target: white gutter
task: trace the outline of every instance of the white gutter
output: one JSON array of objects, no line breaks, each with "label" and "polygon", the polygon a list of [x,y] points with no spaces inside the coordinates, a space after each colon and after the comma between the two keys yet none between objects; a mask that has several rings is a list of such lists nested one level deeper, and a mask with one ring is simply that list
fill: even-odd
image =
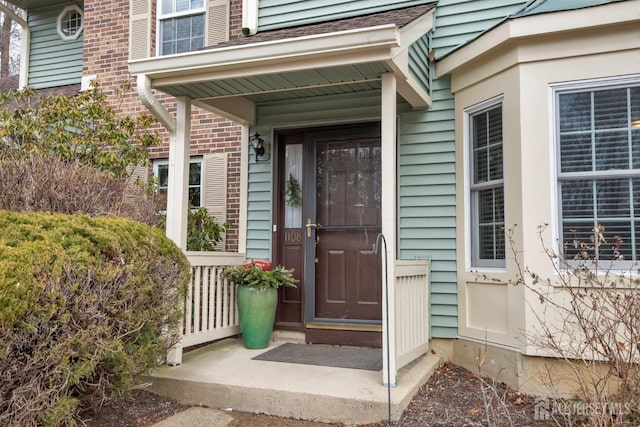
[{"label": "white gutter", "polygon": [[349,30],[317,35],[306,36],[296,38],[230,46],[209,50],[129,61],[129,65],[131,74],[144,74],[153,75],[155,79],[188,70],[190,74],[226,70],[243,70],[245,74],[249,67],[263,67],[269,64],[287,62],[292,63],[342,54],[351,55],[355,52],[373,51],[377,48],[392,48],[400,46],[399,33],[396,25],[388,24],[364,29]]},{"label": "white gutter", "polygon": [[152,92],[150,79],[144,74],[139,74],[137,77],[137,89],[141,101],[160,122],[170,133],[175,133],[176,129],[176,120],[158,101]]},{"label": "white gutter", "polygon": [[0,11],[20,25],[22,29],[21,50],[19,80],[19,87],[22,88],[26,87],[28,82],[29,63],[30,43],[31,33],[27,21],[13,11],[4,4],[0,3]]}]

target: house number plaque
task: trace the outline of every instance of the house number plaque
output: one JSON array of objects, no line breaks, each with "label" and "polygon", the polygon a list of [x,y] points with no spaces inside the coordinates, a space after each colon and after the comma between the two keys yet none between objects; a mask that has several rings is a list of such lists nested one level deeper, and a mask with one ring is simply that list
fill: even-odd
[{"label": "house number plaque", "polygon": [[286,244],[287,243],[300,243],[302,240],[302,235],[301,230],[297,229],[286,229],[284,235]]}]

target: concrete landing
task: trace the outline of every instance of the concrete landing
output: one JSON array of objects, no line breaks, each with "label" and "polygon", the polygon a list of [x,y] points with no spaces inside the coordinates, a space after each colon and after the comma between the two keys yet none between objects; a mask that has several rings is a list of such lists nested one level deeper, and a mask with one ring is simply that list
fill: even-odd
[{"label": "concrete landing", "polygon": [[201,407],[192,407],[153,425],[152,427],[186,427],[184,426],[195,427],[203,426],[210,427],[226,427],[233,421],[233,417],[219,410]]},{"label": "concrete landing", "polygon": [[[246,350],[239,339],[227,339],[185,354],[182,365],[175,367],[163,366],[143,380],[153,383],[149,390],[158,394],[170,397],[187,404],[280,416],[321,422],[354,425],[378,422],[388,418],[388,388],[382,385],[382,371],[373,371],[251,360],[255,356],[284,343],[278,340],[272,342],[268,349]],[[440,356],[429,354],[421,357],[399,371],[396,387],[391,388],[391,418],[397,421],[418,389],[442,362]]]}]

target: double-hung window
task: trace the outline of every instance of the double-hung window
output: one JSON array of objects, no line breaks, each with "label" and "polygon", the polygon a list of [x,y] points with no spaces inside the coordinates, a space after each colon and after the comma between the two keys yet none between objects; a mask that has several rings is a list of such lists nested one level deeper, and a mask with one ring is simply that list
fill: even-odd
[{"label": "double-hung window", "polygon": [[159,43],[160,55],[165,55],[176,54],[194,51],[204,47],[205,39],[205,0],[160,0],[158,17],[159,25]]},{"label": "double-hung window", "polygon": [[[202,159],[190,159],[189,170],[188,197],[190,206],[195,208],[203,206],[202,201]],[[158,160],[153,162],[154,175],[158,181],[158,191],[161,193],[166,193],[168,188],[169,176],[168,177],[169,165],[167,160]]]},{"label": "double-hung window", "polygon": [[468,118],[468,131],[470,146],[470,169],[471,235],[471,261],[473,267],[490,267],[500,268],[505,266],[505,234],[503,155],[503,114],[501,102],[493,101],[467,112]]},{"label": "double-hung window", "polygon": [[[616,267],[627,268],[640,259],[640,122],[640,78],[635,79],[613,80],[590,85],[555,87],[554,96],[556,117],[557,177],[559,205],[559,231],[565,257],[570,260],[575,258],[584,245],[589,246],[589,259],[616,261]],[[599,236],[604,236],[606,243],[601,240]]]}]

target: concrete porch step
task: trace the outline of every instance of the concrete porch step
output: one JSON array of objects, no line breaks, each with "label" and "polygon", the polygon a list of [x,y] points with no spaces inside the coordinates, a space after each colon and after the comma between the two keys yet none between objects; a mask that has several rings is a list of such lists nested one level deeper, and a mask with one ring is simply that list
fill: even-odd
[{"label": "concrete porch step", "polygon": [[[149,390],[158,394],[170,397],[187,404],[280,416],[322,422],[355,425],[377,422],[388,418],[388,388],[382,385],[383,376],[381,371],[373,371],[251,360],[255,356],[280,345],[283,341],[273,341],[268,349],[246,350],[239,339],[227,339],[185,354],[182,365],[175,367],[163,366],[144,379],[152,383]],[[394,421],[398,419],[418,389],[442,362],[440,356],[429,354],[418,359],[399,371],[396,387],[391,388],[391,416]]]}]

